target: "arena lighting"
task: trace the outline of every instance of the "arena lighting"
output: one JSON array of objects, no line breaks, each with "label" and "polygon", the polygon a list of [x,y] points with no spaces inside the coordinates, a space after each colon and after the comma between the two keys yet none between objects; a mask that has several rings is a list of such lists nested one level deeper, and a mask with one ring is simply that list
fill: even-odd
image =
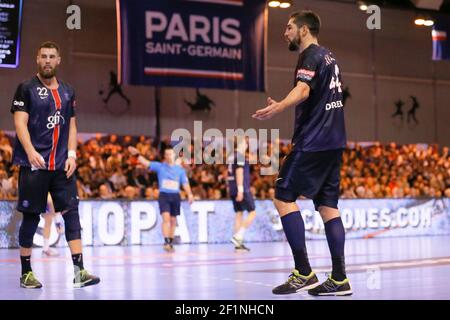
[{"label": "arena lighting", "polygon": [[269,7],[275,8],[280,6],[281,2],[280,4],[280,1],[273,0],[275,1],[269,1],[269,4],[268,2]]},{"label": "arena lighting", "polygon": [[415,19],[414,23],[418,26],[425,26],[429,27],[434,25],[434,21],[429,17],[419,16]]},{"label": "arena lighting", "polygon": [[286,0],[282,2],[281,2],[279,7],[284,9],[287,8],[291,7],[291,1],[286,1]]},{"label": "arena lighting", "polygon": [[425,21],[423,18],[416,18],[414,22],[417,26],[421,26],[424,25]]},{"label": "arena lighting", "polygon": [[364,1],[357,1],[357,4],[360,10],[363,11],[367,11],[368,6],[367,5]]}]

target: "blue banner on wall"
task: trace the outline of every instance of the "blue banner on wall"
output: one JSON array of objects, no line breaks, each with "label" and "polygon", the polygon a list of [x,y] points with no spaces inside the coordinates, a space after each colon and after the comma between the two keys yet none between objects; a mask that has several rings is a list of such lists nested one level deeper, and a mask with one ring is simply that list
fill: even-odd
[{"label": "blue banner on wall", "polygon": [[233,89],[253,91],[265,91],[265,0],[153,0],[149,1],[117,0],[118,34],[118,72],[122,83],[132,85],[166,86]]},{"label": "blue banner on wall", "polygon": [[433,52],[432,60],[450,60],[450,41],[449,37],[450,33],[450,18],[448,17],[440,16],[435,18],[435,20],[432,32]]}]

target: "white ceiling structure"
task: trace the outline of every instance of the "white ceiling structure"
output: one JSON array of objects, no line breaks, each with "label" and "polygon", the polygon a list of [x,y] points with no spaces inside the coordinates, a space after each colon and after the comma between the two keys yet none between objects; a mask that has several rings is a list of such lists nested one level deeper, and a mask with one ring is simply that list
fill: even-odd
[{"label": "white ceiling structure", "polygon": [[422,9],[435,10],[439,10],[442,4],[443,4],[443,0],[410,0],[416,7]]}]

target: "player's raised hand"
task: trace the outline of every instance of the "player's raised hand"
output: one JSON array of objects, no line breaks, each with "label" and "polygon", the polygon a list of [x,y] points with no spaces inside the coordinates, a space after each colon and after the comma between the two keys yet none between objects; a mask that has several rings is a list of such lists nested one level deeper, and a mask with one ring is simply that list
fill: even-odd
[{"label": "player's raised hand", "polygon": [[134,147],[133,146],[129,146],[128,149],[128,150],[130,153],[130,154],[134,156],[139,155],[139,151]]},{"label": "player's raised hand", "polygon": [[282,111],[283,109],[280,103],[274,100],[270,97],[267,100],[267,107],[258,110],[251,116],[254,118],[260,120],[266,120],[271,118],[276,114]]},{"label": "player's raised hand", "polygon": [[35,150],[34,150],[28,154],[28,159],[31,165],[36,168],[39,169],[45,169],[46,167],[45,161],[41,154],[40,154]]}]

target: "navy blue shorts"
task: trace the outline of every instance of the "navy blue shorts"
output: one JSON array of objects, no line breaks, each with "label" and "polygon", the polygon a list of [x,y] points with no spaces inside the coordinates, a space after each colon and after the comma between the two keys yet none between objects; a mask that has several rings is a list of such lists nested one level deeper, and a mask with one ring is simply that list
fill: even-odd
[{"label": "navy blue shorts", "polygon": [[275,198],[285,202],[294,202],[301,195],[313,200],[316,210],[321,206],[325,206],[333,208],[337,208],[338,201],[340,193],[340,171],[342,160],[343,149],[330,150],[315,152],[308,152],[293,150],[285,158],[276,181]]},{"label": "navy blue shorts", "polygon": [[19,199],[18,200],[17,211],[40,214],[46,212],[47,206],[48,193],[50,192],[55,208],[55,212],[60,212],[65,210],[74,205],[78,206],[78,198],[75,174],[73,174],[68,180],[65,171],[59,170],[55,171],[41,170],[36,170],[32,171],[30,167],[21,166],[19,171],[18,186]]},{"label": "navy blue shorts", "polygon": [[181,198],[180,197],[179,193],[167,193],[161,192],[159,195],[158,201],[161,215],[164,212],[169,212],[171,216],[176,216],[180,215]]},{"label": "navy blue shorts", "polygon": [[255,205],[253,197],[251,193],[250,192],[246,192],[245,191],[243,200],[240,202],[235,201],[236,196],[231,196],[233,204],[234,211],[237,212],[241,212],[246,211],[250,212],[255,210]]}]

